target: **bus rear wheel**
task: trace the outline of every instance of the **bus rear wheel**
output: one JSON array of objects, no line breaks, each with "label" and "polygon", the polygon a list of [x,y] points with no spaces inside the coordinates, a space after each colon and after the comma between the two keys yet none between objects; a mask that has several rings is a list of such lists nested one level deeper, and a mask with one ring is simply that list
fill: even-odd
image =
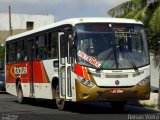
[{"label": "bus rear wheel", "polygon": [[59,85],[57,85],[56,88],[55,95],[56,93],[55,97],[56,101],[56,105],[59,110],[65,110],[67,108],[67,104],[65,100],[60,98],[60,96]]},{"label": "bus rear wheel", "polygon": [[23,104],[25,102],[25,98],[23,97],[23,93],[21,85],[21,82],[18,82],[17,89],[17,99],[18,103]]}]

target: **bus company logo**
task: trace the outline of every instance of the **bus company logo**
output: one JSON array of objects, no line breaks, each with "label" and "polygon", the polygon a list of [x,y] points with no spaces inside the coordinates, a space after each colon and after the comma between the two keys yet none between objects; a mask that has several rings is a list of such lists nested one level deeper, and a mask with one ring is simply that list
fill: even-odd
[{"label": "bus company logo", "polygon": [[118,81],[120,80],[116,80],[115,83],[117,85],[119,85],[120,82]]},{"label": "bus company logo", "polygon": [[14,73],[15,75],[20,74],[25,75],[23,74],[27,74],[27,67],[14,67]]}]

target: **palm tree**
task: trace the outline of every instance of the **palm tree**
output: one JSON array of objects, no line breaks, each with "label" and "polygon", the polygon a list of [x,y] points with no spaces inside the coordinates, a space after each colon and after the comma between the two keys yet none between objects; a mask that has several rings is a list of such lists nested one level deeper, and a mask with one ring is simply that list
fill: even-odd
[{"label": "palm tree", "polygon": [[[109,10],[108,14],[113,17],[131,18],[139,20],[143,22],[147,30],[149,41],[149,45],[150,51],[152,51],[154,54],[154,61],[155,67],[160,69],[160,43],[158,45],[158,38],[160,42],[160,1],[160,0],[129,0]],[[159,74],[159,88],[158,107],[160,110],[160,71]]]},{"label": "palm tree", "polygon": [[132,11],[138,10],[145,6],[146,2],[146,0],[131,0],[127,1],[109,10],[108,14],[109,12],[109,16],[110,15],[113,17],[124,17]]},{"label": "palm tree", "polygon": [[146,2],[150,0],[129,0],[109,10],[108,14],[113,17],[132,18],[142,21],[147,29],[149,33],[148,36],[150,38],[149,41],[150,49],[156,51],[158,46],[154,46],[157,45],[156,40],[154,38],[158,37],[158,36],[160,33],[160,2],[159,0],[155,0],[152,3]]}]

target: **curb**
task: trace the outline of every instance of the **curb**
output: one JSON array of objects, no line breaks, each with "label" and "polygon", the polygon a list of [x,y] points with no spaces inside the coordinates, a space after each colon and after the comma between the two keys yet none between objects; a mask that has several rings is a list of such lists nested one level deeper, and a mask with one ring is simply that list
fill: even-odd
[{"label": "curb", "polygon": [[139,102],[142,106],[153,107],[151,108],[156,108],[158,104],[158,93],[151,93],[150,95],[150,99],[148,100],[140,100]]}]

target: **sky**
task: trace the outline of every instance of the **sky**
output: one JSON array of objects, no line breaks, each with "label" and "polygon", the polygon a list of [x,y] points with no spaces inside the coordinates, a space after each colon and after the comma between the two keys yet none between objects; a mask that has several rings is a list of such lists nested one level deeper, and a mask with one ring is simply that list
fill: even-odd
[{"label": "sky", "polygon": [[0,0],[0,13],[8,13],[8,6],[11,5],[11,7],[12,13],[23,14],[32,14],[45,15],[49,14],[54,16],[55,17],[55,21],[58,21],[70,18],[81,17],[108,17],[107,11],[112,8],[128,0]]}]

